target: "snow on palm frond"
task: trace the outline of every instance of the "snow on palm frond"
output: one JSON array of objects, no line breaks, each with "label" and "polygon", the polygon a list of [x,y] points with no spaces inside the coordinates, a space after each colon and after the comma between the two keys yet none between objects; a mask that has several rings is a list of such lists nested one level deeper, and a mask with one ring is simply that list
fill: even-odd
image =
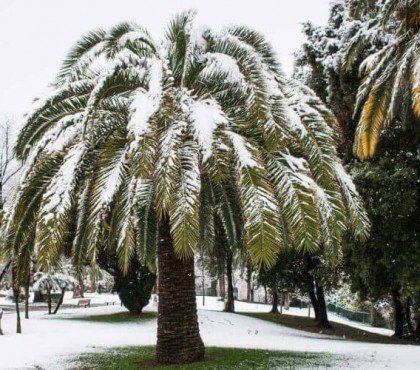
[{"label": "snow on palm frond", "polygon": [[[136,256],[146,263],[153,260],[157,226],[162,219],[169,220],[175,249],[180,256],[190,257],[206,234],[213,243],[214,224],[205,213],[209,210],[217,216],[230,244],[243,245],[255,264],[269,266],[274,263],[283,246],[291,240],[297,249],[313,252],[323,243],[334,249],[346,228],[365,226],[364,212],[351,181],[336,169],[341,165],[336,154],[335,119],[310,89],[284,78],[274,50],[261,34],[246,27],[229,27],[219,32],[199,31],[193,25],[194,12],[185,12],[173,19],[162,43],[156,43],[143,28],[131,23],[122,23],[106,31],[96,31],[82,38],[66,59],[51,93],[28,118],[18,140],[18,151],[34,168],[28,168],[9,227],[16,250],[20,248],[19,241],[29,234],[18,229],[26,217],[22,210],[26,204],[35,209],[30,222],[37,227],[36,249],[46,267],[52,265],[63,249],[64,237],[72,243],[73,261],[77,264],[94,263],[100,248],[111,248],[119,259],[120,266],[125,272],[132,257]],[[350,214],[350,223],[343,215]],[[46,176],[45,168],[51,169]]]},{"label": "snow on palm frond", "polygon": [[73,288],[77,284],[75,279],[71,276],[63,273],[53,273],[37,272],[34,276],[34,283],[33,287],[34,291],[54,291],[64,289],[69,290]]},{"label": "snow on palm frond", "polygon": [[353,234],[361,241],[366,240],[369,234],[370,228],[370,222],[360,197],[350,176],[346,172],[341,163],[336,163],[335,168],[336,176],[341,186],[341,191],[343,194],[344,201],[347,207],[347,212]]},{"label": "snow on palm frond", "polygon": [[217,102],[210,100],[202,100],[198,101],[193,101],[190,106],[191,112],[191,119],[194,129],[195,135],[199,145],[203,150],[203,160],[205,163],[211,155],[213,143],[214,132],[216,128],[227,124],[227,120],[223,112]]}]

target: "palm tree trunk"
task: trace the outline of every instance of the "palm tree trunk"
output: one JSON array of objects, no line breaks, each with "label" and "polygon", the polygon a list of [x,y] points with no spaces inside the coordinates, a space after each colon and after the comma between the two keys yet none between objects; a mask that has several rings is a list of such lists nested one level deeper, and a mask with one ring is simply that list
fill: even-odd
[{"label": "palm tree trunk", "polygon": [[194,258],[182,259],[175,254],[168,215],[163,215],[158,227],[158,275],[159,293],[158,316],[157,342],[156,351],[158,364],[188,363],[204,359],[204,345],[199,332],[196,303],[195,289]]},{"label": "palm tree trunk", "polygon": [[62,288],[61,295],[58,302],[56,307],[53,313],[55,315],[58,311],[63,302],[64,297],[66,288]]},{"label": "palm tree trunk", "polygon": [[233,285],[232,261],[232,256],[230,252],[228,252],[226,258],[226,265],[227,283],[228,287],[227,292],[227,298],[224,310],[224,312],[235,312],[234,302]]}]

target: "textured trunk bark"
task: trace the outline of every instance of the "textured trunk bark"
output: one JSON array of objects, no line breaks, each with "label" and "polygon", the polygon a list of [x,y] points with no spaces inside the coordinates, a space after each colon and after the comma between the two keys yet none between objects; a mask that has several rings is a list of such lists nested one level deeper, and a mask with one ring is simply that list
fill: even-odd
[{"label": "textured trunk bark", "polygon": [[58,311],[63,302],[64,297],[65,293],[65,288],[62,288],[61,294],[59,300],[55,309],[53,313],[55,315]]},{"label": "textured trunk bark", "polygon": [[224,310],[226,312],[235,312],[234,302],[233,285],[232,263],[232,257],[230,253],[228,253],[226,259],[226,265],[227,283],[228,287],[227,292],[227,298]]},{"label": "textured trunk bark", "polygon": [[278,294],[276,290],[274,288],[272,291],[272,308],[270,312],[271,313],[277,314],[279,313],[278,306]]},{"label": "textured trunk bark", "polygon": [[404,313],[403,306],[401,302],[401,299],[399,289],[395,288],[391,291],[394,307],[394,336],[400,338],[402,338],[404,333],[403,329],[404,323]]},{"label": "textured trunk bark", "polygon": [[204,359],[204,345],[199,332],[196,304],[194,268],[194,258],[180,259],[175,253],[173,246],[173,240],[170,231],[169,216],[163,215],[158,228],[158,275],[159,293],[158,316],[157,342],[156,351],[158,363],[165,364],[188,363]]},{"label": "textured trunk bark", "polygon": [[323,328],[329,329],[333,328],[329,321],[325,299],[324,290],[321,284],[317,282],[316,285],[317,299],[319,306],[319,314],[318,325]]}]

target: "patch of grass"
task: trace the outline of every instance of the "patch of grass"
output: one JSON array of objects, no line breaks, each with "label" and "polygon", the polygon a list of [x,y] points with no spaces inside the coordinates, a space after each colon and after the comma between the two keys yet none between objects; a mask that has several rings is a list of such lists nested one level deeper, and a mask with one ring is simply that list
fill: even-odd
[{"label": "patch of grass", "polygon": [[331,322],[333,329],[324,329],[319,327],[316,321],[312,318],[300,316],[285,314],[259,313],[240,313],[244,315],[272,322],[296,329],[306,331],[306,332],[317,333],[332,335],[351,340],[355,340],[365,342],[391,344],[412,344],[414,342],[396,338],[380,335],[339,323]]},{"label": "patch of grass", "polygon": [[145,369],[150,368],[155,370],[170,369],[211,369],[215,370],[230,369],[241,369],[246,370],[253,369],[257,370],[276,369],[317,368],[335,367],[340,363],[340,358],[327,353],[298,352],[282,351],[273,351],[249,349],[221,348],[211,347],[206,349],[205,361],[185,365],[157,365],[155,361],[155,347],[151,346],[144,347],[126,347],[116,348],[104,353],[95,353],[83,355],[76,360],[77,366],[72,369],[77,370],[115,370],[125,369],[123,370]]},{"label": "patch of grass", "polygon": [[94,315],[81,317],[74,317],[68,318],[68,320],[87,321],[91,322],[110,323],[119,323],[140,322],[156,318],[156,313],[152,312],[145,312],[138,315],[134,315],[127,312],[122,312],[114,314]]}]

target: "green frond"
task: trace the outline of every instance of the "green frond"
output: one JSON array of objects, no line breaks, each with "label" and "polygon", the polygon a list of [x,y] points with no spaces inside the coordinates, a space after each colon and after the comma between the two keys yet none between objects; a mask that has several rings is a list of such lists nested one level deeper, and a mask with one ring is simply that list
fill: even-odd
[{"label": "green frond", "polygon": [[169,211],[171,230],[174,242],[174,248],[177,254],[183,258],[190,258],[197,248],[199,239],[199,209],[200,183],[200,174],[198,158],[198,149],[192,141],[187,141],[182,144],[180,156],[180,172],[177,178],[174,193],[171,198]]},{"label": "green frond", "polygon": [[312,253],[319,250],[321,237],[320,221],[313,180],[308,173],[308,163],[303,159],[296,158],[289,155],[275,156],[270,155],[267,159],[267,165],[269,170],[270,178],[276,192],[283,221],[291,234],[290,238],[293,242],[294,246],[299,250]]}]

